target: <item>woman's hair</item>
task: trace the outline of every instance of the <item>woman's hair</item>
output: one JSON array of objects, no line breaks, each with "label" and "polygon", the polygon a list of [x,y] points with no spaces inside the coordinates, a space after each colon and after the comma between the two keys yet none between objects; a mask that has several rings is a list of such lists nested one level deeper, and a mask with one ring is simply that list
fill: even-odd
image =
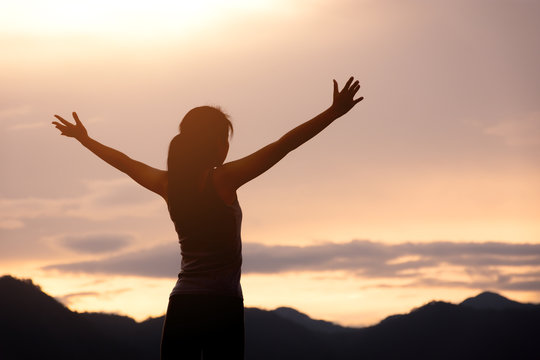
[{"label": "woman's hair", "polygon": [[179,127],[180,133],[173,138],[169,146],[167,163],[168,171],[168,192],[169,204],[180,196],[184,197],[194,192],[198,175],[205,170],[219,165],[220,150],[228,140],[229,136],[233,134],[233,126],[227,115],[218,108],[209,106],[200,106],[189,111],[182,120]]}]

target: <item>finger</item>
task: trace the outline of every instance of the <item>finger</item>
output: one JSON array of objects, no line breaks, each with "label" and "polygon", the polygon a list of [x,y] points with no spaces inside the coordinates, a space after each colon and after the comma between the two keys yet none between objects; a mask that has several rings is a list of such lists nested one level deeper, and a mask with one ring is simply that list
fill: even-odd
[{"label": "finger", "polygon": [[351,76],[345,85],[343,89],[344,89],[344,90],[349,88],[354,79],[355,78]]},{"label": "finger", "polygon": [[357,93],[360,88],[360,86],[358,82],[355,82],[351,88],[351,92],[353,96]]},{"label": "finger", "polygon": [[66,127],[62,125],[58,124],[59,125],[55,125],[55,129],[56,128],[61,131],[63,131],[67,130],[67,127]]},{"label": "finger", "polygon": [[333,81],[333,90],[334,96],[338,94],[339,92],[338,88],[338,84],[336,80],[334,78]]},{"label": "finger", "polygon": [[67,127],[74,126],[73,124],[63,119],[60,119],[60,120],[62,123],[63,124]]},{"label": "finger", "polygon": [[55,121],[51,123],[54,124],[56,128],[61,128],[59,127],[65,128],[65,126],[64,126],[59,123]]},{"label": "finger", "polygon": [[364,97],[361,97],[353,101],[353,105],[355,105],[364,99]]},{"label": "finger", "polygon": [[61,117],[57,115],[55,115],[56,118],[66,126],[73,126],[73,124],[72,124]]},{"label": "finger", "polygon": [[73,112],[72,115],[75,121],[76,125],[78,125],[82,126],[82,124],[78,117],[77,113],[75,112]]}]

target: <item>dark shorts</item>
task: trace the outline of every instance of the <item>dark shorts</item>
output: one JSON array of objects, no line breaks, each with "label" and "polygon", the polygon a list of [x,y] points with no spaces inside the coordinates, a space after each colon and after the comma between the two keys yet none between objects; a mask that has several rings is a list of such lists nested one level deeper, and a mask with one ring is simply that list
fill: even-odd
[{"label": "dark shorts", "polygon": [[240,360],[244,358],[244,313],[243,300],[237,297],[227,296],[195,294],[177,294],[170,297],[162,334],[161,349],[161,360],[180,359],[236,359]]}]

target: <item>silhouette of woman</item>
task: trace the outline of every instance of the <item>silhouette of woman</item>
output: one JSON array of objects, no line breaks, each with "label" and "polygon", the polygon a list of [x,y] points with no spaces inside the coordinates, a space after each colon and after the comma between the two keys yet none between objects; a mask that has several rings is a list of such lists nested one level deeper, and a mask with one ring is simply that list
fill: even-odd
[{"label": "silhouette of woman", "polygon": [[337,82],[333,81],[333,101],[330,107],[317,116],[293,129],[276,141],[245,157],[235,161],[224,163],[229,147],[228,139],[234,129],[227,116],[217,108],[204,106],[191,109],[181,121],[179,134],[172,139],[168,151],[167,171],[156,169],[132,159],[120,152],[104,145],[89,137],[85,128],[74,111],[75,125],[57,115],[53,123],[62,135],[75,138],[85,147],[109,164],[125,173],[142,186],[162,196],[167,203],[170,215],[179,237],[182,258],[180,274],[170,296],[162,335],[161,354],[162,359],[240,359],[244,357],[244,317],[243,298],[240,282],[240,272],[242,260],[240,231],[242,214],[236,194],[238,188],[268,170],[290,152],[309,140],[351,109],[364,98],[353,99],[361,86],[351,77],[340,92]]}]

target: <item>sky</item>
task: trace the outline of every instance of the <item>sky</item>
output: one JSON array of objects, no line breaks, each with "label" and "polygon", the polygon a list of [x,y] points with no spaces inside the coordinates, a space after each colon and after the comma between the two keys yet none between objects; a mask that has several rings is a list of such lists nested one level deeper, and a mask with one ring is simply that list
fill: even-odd
[{"label": "sky", "polygon": [[316,318],[352,326],[369,325],[435,299],[458,302],[487,289],[522,302],[540,302],[540,22],[540,1],[525,0],[430,1],[426,0],[312,0],[100,1],[3,1],[0,5],[0,247],[0,273],[31,279],[73,310],[114,312],[142,319],[163,314],[180,266],[178,240],[163,200],[95,157],[75,140],[60,136],[52,124],[54,113],[68,118],[76,110],[92,137],[154,167],[165,169],[168,143],[177,132],[179,121],[188,110],[199,105],[217,105],[230,115],[235,128],[228,161],[248,155],[330,106],[333,78],[342,84],[352,75],[360,80],[363,101],[315,138],[293,152],[272,169],[238,190],[243,212],[244,264],[242,282],[246,306],[270,309],[287,305]]}]

